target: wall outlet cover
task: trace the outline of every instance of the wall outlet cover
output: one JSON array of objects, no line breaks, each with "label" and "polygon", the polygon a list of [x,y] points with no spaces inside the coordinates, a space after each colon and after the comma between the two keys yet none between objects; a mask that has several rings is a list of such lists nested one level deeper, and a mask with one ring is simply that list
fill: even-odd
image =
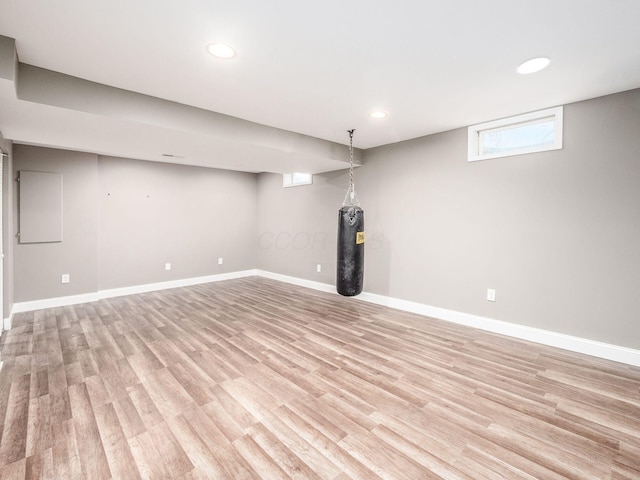
[{"label": "wall outlet cover", "polygon": [[70,274],[62,274],[61,277],[61,282],[62,284],[66,284],[70,283]]},{"label": "wall outlet cover", "polygon": [[171,263],[165,263],[165,270],[167,271],[171,270]]}]

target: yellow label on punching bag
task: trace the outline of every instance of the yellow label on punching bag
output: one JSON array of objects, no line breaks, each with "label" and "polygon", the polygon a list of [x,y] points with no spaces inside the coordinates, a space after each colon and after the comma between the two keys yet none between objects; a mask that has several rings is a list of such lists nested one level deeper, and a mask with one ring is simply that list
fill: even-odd
[{"label": "yellow label on punching bag", "polygon": [[356,235],[356,245],[363,244],[365,241],[365,233],[363,232],[357,232]]}]

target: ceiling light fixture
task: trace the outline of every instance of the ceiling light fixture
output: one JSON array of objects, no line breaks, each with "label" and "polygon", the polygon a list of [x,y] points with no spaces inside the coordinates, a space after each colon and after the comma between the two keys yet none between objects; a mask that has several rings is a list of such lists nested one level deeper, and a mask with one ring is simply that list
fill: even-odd
[{"label": "ceiling light fixture", "polygon": [[375,111],[370,114],[370,118],[371,117],[375,119],[381,119],[386,117],[387,115],[388,114],[382,111]]},{"label": "ceiling light fixture", "polygon": [[517,73],[522,74],[528,74],[537,72],[547,67],[550,63],[550,59],[546,57],[537,57],[524,62],[516,69]]},{"label": "ceiling light fixture", "polygon": [[217,58],[224,59],[230,59],[236,57],[236,51],[230,46],[226,44],[222,43],[211,43],[206,46],[207,52],[213,56]]}]

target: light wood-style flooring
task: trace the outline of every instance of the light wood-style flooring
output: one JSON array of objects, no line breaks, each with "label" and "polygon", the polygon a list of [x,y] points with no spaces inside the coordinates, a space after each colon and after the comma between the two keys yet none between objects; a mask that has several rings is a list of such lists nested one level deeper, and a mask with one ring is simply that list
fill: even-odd
[{"label": "light wood-style flooring", "polygon": [[640,369],[496,335],[374,305],[256,277],[252,277],[19,314],[14,317],[13,329],[3,334],[0,380],[0,478],[101,479],[367,479],[640,479]]}]

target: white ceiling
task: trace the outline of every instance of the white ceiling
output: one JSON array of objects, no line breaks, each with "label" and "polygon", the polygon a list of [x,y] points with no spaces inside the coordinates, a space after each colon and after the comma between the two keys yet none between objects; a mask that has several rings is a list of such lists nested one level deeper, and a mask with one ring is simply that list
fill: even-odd
[{"label": "white ceiling", "polygon": [[[354,0],[311,2],[296,0],[181,0],[0,0],[0,35],[14,38],[20,62],[92,81],[177,102],[341,144],[347,144],[347,129],[356,128],[354,143],[359,148],[369,148],[511,115],[640,87],[640,0],[397,0],[393,2]],[[125,135],[126,120],[22,101],[4,92],[0,99],[8,107],[0,110],[0,128],[4,136],[23,143],[34,143],[151,160],[168,151],[187,158],[182,162],[251,171],[280,171],[293,165],[254,158],[260,153],[240,145],[220,147],[218,138],[194,134],[167,135],[166,129],[148,125],[143,135]],[[234,45],[239,55],[233,60],[217,60],[206,53],[205,44],[219,40]],[[519,63],[536,56],[551,57],[551,65],[540,73],[524,76],[514,72]],[[107,143],[91,137],[92,121],[104,131],[114,130]],[[374,120],[367,115],[376,109],[388,112],[386,120]],[[340,163],[316,167],[315,171],[345,168]],[[130,122],[132,132],[141,127]]]}]

